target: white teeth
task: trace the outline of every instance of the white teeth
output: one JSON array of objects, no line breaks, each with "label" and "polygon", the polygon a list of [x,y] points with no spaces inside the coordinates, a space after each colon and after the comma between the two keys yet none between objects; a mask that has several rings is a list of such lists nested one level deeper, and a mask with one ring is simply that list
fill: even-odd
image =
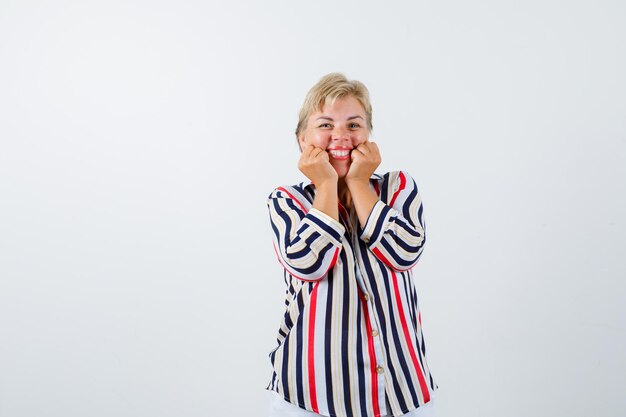
[{"label": "white teeth", "polygon": [[349,152],[348,150],[332,150],[330,151],[331,155],[339,157],[346,156],[350,153]]}]

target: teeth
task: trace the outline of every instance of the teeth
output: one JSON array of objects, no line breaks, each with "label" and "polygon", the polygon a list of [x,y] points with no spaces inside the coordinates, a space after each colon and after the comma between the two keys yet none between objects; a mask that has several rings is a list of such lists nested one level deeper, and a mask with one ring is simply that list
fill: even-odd
[{"label": "teeth", "polygon": [[350,153],[349,152],[348,150],[332,150],[330,151],[331,155],[340,157],[345,156],[346,156]]}]

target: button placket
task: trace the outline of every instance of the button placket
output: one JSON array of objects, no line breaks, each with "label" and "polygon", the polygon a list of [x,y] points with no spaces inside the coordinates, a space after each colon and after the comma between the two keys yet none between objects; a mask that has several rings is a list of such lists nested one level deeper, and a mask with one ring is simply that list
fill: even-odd
[{"label": "button placket", "polygon": [[355,270],[357,278],[357,281],[362,293],[367,297],[365,300],[368,301],[369,296],[368,296],[367,287],[364,280],[360,270],[360,264],[359,260],[360,254],[360,250],[358,244],[358,238],[356,234],[355,228],[352,228],[351,237],[351,242],[353,249],[353,253],[357,254],[356,255],[355,264]]},{"label": "button placket", "polygon": [[374,303],[369,294],[367,286],[361,272],[360,261],[360,248],[358,244],[357,227],[351,227],[352,248],[356,256],[355,268],[359,287],[361,290],[361,296],[367,305],[366,313],[370,319],[370,323],[376,328],[372,328],[371,333],[368,337],[372,337],[374,345],[374,352],[376,359],[376,367],[375,369],[378,381],[378,402],[381,415],[387,415],[386,398],[385,394],[386,386],[385,366],[386,362],[386,357],[384,354],[378,329],[380,328],[378,321],[374,312]]}]

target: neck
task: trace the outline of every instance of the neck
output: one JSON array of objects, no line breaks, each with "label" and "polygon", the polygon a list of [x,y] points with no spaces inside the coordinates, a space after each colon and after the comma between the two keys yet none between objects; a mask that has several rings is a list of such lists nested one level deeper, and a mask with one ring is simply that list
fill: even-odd
[{"label": "neck", "polygon": [[339,178],[338,183],[338,196],[339,200],[345,207],[349,207],[351,204],[351,197],[349,189],[346,184],[344,178]]}]

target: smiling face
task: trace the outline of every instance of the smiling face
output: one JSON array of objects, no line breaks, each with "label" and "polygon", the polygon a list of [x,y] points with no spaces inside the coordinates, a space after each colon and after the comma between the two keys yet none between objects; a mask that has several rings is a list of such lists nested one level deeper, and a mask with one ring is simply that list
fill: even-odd
[{"label": "smiling face", "polygon": [[311,114],[307,121],[307,126],[299,138],[301,149],[306,145],[311,144],[328,152],[331,164],[338,173],[339,178],[344,178],[349,169],[351,162],[350,152],[360,144],[366,142],[369,136],[369,131],[364,109],[358,100],[352,96],[344,96],[336,99],[332,106],[326,103],[321,111],[317,111]]}]

